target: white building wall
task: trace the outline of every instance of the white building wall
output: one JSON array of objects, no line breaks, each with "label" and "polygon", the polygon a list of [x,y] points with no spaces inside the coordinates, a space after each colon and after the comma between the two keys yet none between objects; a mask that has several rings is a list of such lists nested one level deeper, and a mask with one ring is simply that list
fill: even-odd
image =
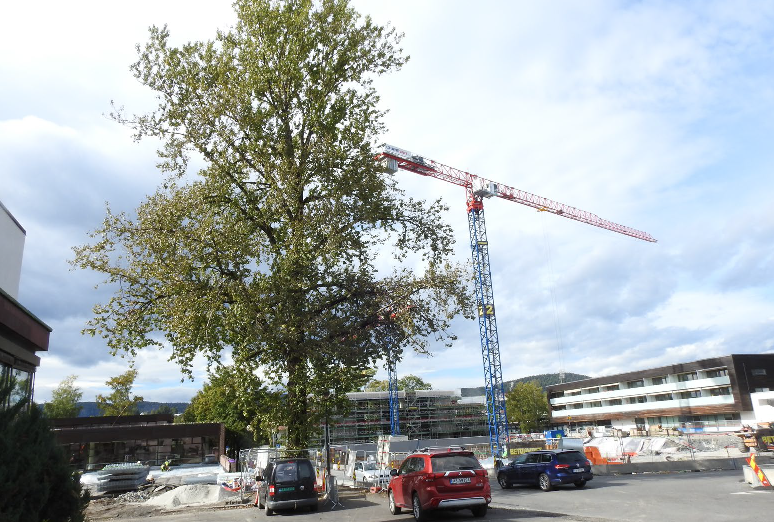
[{"label": "white building wall", "polygon": [[754,412],[754,422],[774,422],[774,391],[768,391],[766,392],[758,392],[750,394]]},{"label": "white building wall", "polygon": [[18,300],[18,296],[23,255],[24,245],[26,234],[24,230],[2,203],[0,201],[0,288],[12,297]]}]

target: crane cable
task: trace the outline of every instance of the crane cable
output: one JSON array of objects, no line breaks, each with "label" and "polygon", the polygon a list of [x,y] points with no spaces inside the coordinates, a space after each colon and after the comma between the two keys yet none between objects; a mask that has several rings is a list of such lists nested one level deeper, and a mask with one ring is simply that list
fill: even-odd
[{"label": "crane cable", "polygon": [[556,296],[556,280],[553,267],[550,244],[546,231],[545,222],[545,216],[541,220],[541,224],[543,235],[550,280],[549,289],[554,316],[554,331],[558,349],[559,359],[559,365],[560,383],[565,383],[565,376],[563,338],[563,334],[559,317]]}]

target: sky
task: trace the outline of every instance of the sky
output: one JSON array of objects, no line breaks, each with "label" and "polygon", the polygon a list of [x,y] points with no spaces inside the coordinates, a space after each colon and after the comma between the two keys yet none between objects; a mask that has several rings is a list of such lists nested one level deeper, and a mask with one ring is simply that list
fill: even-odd
[{"label": "sky", "polygon": [[[650,233],[658,243],[645,242],[495,198],[484,201],[503,380],[562,371],[600,376],[734,353],[774,353],[774,218],[770,209],[774,185],[774,4],[768,2],[498,1],[359,1],[352,4],[361,12],[406,34],[401,45],[411,59],[401,71],[376,79],[388,130],[382,141],[453,167],[593,213],[602,218]],[[36,402],[46,402],[59,381],[74,373],[87,401],[108,390],[104,382],[128,369],[128,360],[111,356],[103,340],[80,335],[94,305],[110,297],[99,274],[71,269],[72,247],[87,242],[87,233],[101,223],[107,201],[114,210],[131,212],[160,182],[154,142],[133,142],[129,131],[108,118],[112,102],[137,115],[153,108],[154,95],[135,80],[128,69],[150,26],[168,24],[174,44],[210,39],[236,22],[229,1],[137,0],[129,4],[82,0],[71,2],[39,1],[9,3],[0,19],[0,199],[27,231],[18,301],[54,329],[36,376]],[[432,358],[407,353],[398,366],[398,375],[415,374],[442,391],[485,384],[477,322],[459,319],[453,324],[458,340],[452,348],[434,346]],[[139,354],[134,392],[151,401],[187,401],[206,380],[206,364],[197,360],[191,382],[168,359],[171,351],[153,349]],[[456,236],[456,260],[466,262],[470,257],[464,189],[436,180],[399,172],[400,184],[410,197],[443,198]],[[376,377],[387,378],[383,366]]]}]

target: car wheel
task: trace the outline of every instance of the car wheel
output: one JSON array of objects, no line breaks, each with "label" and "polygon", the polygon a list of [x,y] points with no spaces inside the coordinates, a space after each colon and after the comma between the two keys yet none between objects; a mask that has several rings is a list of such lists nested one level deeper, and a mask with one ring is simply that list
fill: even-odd
[{"label": "car wheel", "polygon": [[265,515],[267,516],[271,516],[274,514],[274,510],[270,509],[267,505],[265,508]]},{"label": "car wheel", "polygon": [[502,489],[508,489],[512,486],[511,485],[508,481],[506,476],[504,473],[500,473],[499,475],[498,473],[497,479],[499,484]]},{"label": "car wheel", "polygon": [[576,488],[582,488],[586,485],[587,481],[585,480],[578,480],[580,481],[576,481],[574,484]]},{"label": "car wheel", "polygon": [[388,495],[389,499],[389,505],[390,513],[394,515],[397,515],[401,513],[401,508],[396,505],[395,503],[394,494],[392,490],[390,490]]},{"label": "car wheel", "polygon": [[484,504],[484,505],[477,506],[473,508],[472,509],[472,513],[474,517],[482,517],[486,516],[488,505]]},{"label": "car wheel", "polygon": [[546,491],[546,492],[551,491],[552,487],[549,476],[545,473],[541,473],[539,477],[539,486],[541,490]]},{"label": "car wheel", "polygon": [[421,522],[426,519],[425,512],[422,507],[418,494],[414,493],[412,501],[413,514],[416,522]]}]

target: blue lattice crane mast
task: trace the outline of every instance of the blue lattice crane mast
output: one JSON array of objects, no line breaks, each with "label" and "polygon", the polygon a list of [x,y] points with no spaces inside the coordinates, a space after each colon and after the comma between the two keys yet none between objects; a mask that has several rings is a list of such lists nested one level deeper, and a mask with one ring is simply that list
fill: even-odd
[{"label": "blue lattice crane mast", "polygon": [[484,371],[490,444],[493,455],[502,456],[509,438],[496,319],[483,204],[483,198],[498,197],[571,219],[650,242],[657,241],[648,234],[601,218],[594,214],[498,183],[434,161],[387,144],[382,153],[376,157],[385,163],[387,170],[393,173],[400,169],[443,180],[465,188],[472,259],[475,273],[479,329]]},{"label": "blue lattice crane mast", "polygon": [[395,436],[400,435],[399,416],[399,408],[398,385],[396,366],[396,359],[393,353],[389,355],[387,360],[389,399],[390,421],[390,427],[391,435]]}]

